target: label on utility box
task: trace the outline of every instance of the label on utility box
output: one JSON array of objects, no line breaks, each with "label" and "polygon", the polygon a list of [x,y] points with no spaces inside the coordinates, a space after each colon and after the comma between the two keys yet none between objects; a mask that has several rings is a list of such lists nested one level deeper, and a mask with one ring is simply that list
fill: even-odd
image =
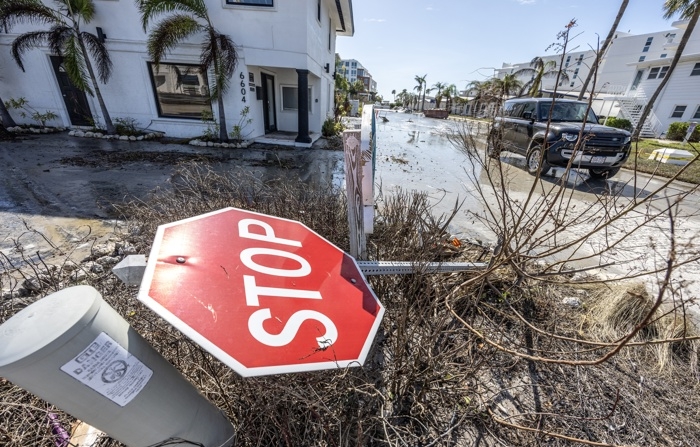
[{"label": "label on utility box", "polygon": [[153,374],[152,370],[131,354],[105,333],[101,333],[91,344],[76,357],[59,368],[64,372],[122,407],[128,404],[145,386]]}]

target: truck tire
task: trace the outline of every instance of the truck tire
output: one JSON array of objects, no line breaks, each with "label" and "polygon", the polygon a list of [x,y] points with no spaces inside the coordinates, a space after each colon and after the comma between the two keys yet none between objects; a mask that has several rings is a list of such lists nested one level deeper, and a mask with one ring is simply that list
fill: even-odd
[{"label": "truck tire", "polygon": [[543,153],[543,146],[539,143],[534,143],[527,152],[526,159],[526,167],[529,174],[537,176],[538,175],[543,176],[547,174],[551,167],[546,159],[546,154]]}]

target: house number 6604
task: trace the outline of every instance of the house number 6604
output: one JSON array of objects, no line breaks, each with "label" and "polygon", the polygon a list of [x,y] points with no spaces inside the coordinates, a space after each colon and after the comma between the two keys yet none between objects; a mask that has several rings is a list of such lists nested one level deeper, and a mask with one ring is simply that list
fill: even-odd
[{"label": "house number 6604", "polygon": [[245,76],[243,72],[241,72],[239,76],[241,80],[240,85],[241,86],[242,102],[246,103],[246,95],[247,91],[245,87],[246,87],[245,80]]}]

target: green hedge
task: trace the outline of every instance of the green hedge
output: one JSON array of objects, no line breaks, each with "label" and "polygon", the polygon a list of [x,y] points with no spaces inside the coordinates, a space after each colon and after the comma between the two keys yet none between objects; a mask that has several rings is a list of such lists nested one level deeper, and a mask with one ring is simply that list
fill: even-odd
[{"label": "green hedge", "polygon": [[621,118],[609,117],[606,123],[607,126],[621,129],[629,131],[632,131],[633,126],[629,120]]},{"label": "green hedge", "polygon": [[[670,124],[668,130],[666,134],[666,138],[670,140],[679,141],[683,140],[688,130],[690,123],[686,122],[675,122]],[[694,142],[700,141],[700,124],[695,129],[689,140],[689,141]]]}]

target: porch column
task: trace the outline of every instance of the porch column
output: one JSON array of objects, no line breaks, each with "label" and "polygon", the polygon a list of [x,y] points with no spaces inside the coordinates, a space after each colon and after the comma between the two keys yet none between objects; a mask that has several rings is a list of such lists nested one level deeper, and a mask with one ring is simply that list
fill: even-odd
[{"label": "porch column", "polygon": [[309,119],[308,114],[309,110],[308,97],[308,76],[309,70],[303,69],[297,69],[296,71],[298,75],[298,134],[295,140],[296,142],[305,143],[311,143],[312,139],[309,135]]}]

